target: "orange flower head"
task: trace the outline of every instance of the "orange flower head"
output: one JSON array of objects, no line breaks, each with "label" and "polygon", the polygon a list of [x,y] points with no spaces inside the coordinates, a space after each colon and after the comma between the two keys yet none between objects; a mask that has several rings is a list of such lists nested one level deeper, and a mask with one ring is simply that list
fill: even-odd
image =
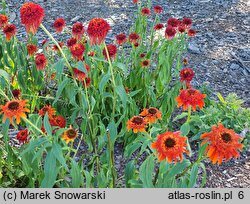
[{"label": "orange flower head", "polygon": [[154,26],[154,30],[160,30],[164,28],[164,25],[160,23],[161,24],[157,24]]},{"label": "orange flower head", "polygon": [[136,42],[133,44],[135,48],[139,47],[141,45],[137,42]]},{"label": "orange flower head", "polygon": [[88,56],[93,57],[95,56],[95,52],[94,51],[90,51],[88,54]]},{"label": "orange flower head", "polygon": [[104,19],[100,18],[93,18],[89,23],[87,30],[88,35],[89,35],[90,40],[90,44],[92,45],[99,44],[103,43],[105,38],[107,35],[110,29],[111,29],[109,24]]},{"label": "orange flower head", "polygon": [[83,24],[81,22],[77,22],[73,24],[72,29],[72,36],[78,40],[81,39],[85,31]]},{"label": "orange flower head", "polygon": [[223,160],[227,161],[232,158],[232,157],[237,158],[239,157],[239,153],[238,150],[242,150],[243,146],[244,145],[239,142],[242,140],[242,137],[234,132],[234,130],[225,128],[223,124],[219,123],[218,126],[213,126],[211,132],[202,134],[200,139],[205,139],[202,143],[202,145],[207,144],[209,145],[206,148],[206,153],[209,158],[212,162],[214,164],[218,163],[219,164],[220,164],[224,161]]},{"label": "orange flower head", "polygon": [[127,129],[130,130],[132,129],[134,133],[141,132],[145,132],[145,130],[147,123],[144,119],[143,117],[139,116],[133,116],[127,123]]},{"label": "orange flower head", "polygon": [[151,13],[149,8],[142,8],[141,11],[141,15],[144,16],[149,16]]},{"label": "orange flower head", "polygon": [[187,138],[182,136],[180,132],[165,132],[165,133],[158,135],[156,142],[152,143],[152,145],[151,145],[153,149],[156,149],[159,161],[160,161],[164,160],[169,162],[171,164],[173,160],[176,164],[178,161],[178,160],[182,161],[183,159],[183,153],[189,154],[188,150],[187,149],[187,143],[186,145]]},{"label": "orange flower head", "polygon": [[150,60],[144,60],[140,62],[141,66],[144,68],[151,66],[150,65]]},{"label": "orange flower head", "polygon": [[30,2],[28,2],[23,4],[20,10],[21,23],[25,26],[26,30],[26,32],[30,32],[33,34],[35,34],[43,20],[45,13],[44,15],[44,10],[40,5]]},{"label": "orange flower head", "polygon": [[176,32],[175,28],[171,26],[167,26],[167,27],[165,31],[165,37],[170,40],[174,38],[176,34]]},{"label": "orange flower head", "polygon": [[0,15],[0,28],[3,28],[6,24],[7,26],[8,20],[8,16],[1,14]]},{"label": "orange flower head", "polygon": [[162,115],[161,111],[160,111],[156,108],[151,107],[148,109],[144,108],[142,112],[141,111],[140,116],[144,117],[145,121],[149,123],[150,124],[157,122],[158,119],[161,119]]},{"label": "orange flower head", "polygon": [[130,34],[129,37],[129,42],[132,43],[136,43],[139,39],[140,41],[140,36],[136,33],[134,32]]},{"label": "orange flower head", "polygon": [[85,49],[84,45],[82,44],[77,44],[73,45],[71,48],[70,46],[70,51],[74,59],[75,58],[77,60],[82,60]]},{"label": "orange flower head", "polygon": [[3,122],[5,122],[6,119],[9,118],[11,123],[12,124],[14,125],[13,119],[16,118],[16,124],[18,124],[21,122],[21,118],[26,118],[26,112],[30,112],[28,108],[25,107],[29,105],[27,104],[26,104],[28,100],[19,100],[15,99],[11,101],[8,101],[5,105],[1,105],[0,108],[0,115],[3,114],[4,114],[3,118]]},{"label": "orange flower head", "polygon": [[23,144],[28,142],[29,141],[28,137],[29,133],[28,135],[28,129],[23,129],[25,130],[20,130],[17,134],[16,138],[19,142]]},{"label": "orange flower head", "polygon": [[12,24],[8,24],[3,28],[3,32],[6,36],[6,41],[9,42],[13,36],[15,36],[17,31],[16,30],[16,26]]},{"label": "orange flower head", "polygon": [[116,41],[118,45],[120,45],[124,44],[127,40],[127,38],[125,34],[122,33],[116,36]]},{"label": "orange flower head", "polygon": [[192,29],[189,29],[188,32],[188,36],[191,37],[195,37],[197,33],[198,32]]},{"label": "orange flower head", "polygon": [[104,58],[107,59],[108,59],[108,55],[109,55],[110,60],[111,59],[115,59],[117,51],[117,47],[113,44],[109,44],[108,46],[107,44],[107,49],[108,53],[107,55],[106,49],[104,48],[102,53],[103,53]]},{"label": "orange flower head", "polygon": [[133,4],[137,4],[139,1],[140,0],[133,0]]},{"label": "orange flower head", "polygon": [[42,70],[46,67],[47,63],[47,60],[44,54],[42,53],[40,54],[38,54],[35,58],[35,63],[37,67],[38,70]]},{"label": "orange flower head", "polygon": [[199,107],[201,110],[205,104],[204,101],[205,96],[206,98],[206,94],[203,94],[197,90],[193,88],[187,88],[189,89],[181,90],[180,95],[176,98],[177,104],[178,102],[177,107],[179,107],[183,105],[183,109],[184,111],[188,109],[189,106],[192,106],[193,111],[196,111],[196,106],[200,106]]},{"label": "orange flower head", "polygon": [[51,120],[50,118],[49,121],[52,127],[53,126],[57,126],[61,128],[64,128],[66,125],[66,121],[64,117],[60,116],[52,116]]},{"label": "orange flower head", "polygon": [[59,18],[55,20],[53,26],[57,33],[61,33],[66,25],[65,20],[63,18]]},{"label": "orange flower head", "polygon": [[40,109],[38,114],[41,116],[45,116],[46,114],[47,113],[48,113],[48,117],[50,118],[54,118],[52,117],[55,116],[56,112],[56,110],[49,105],[45,105],[44,107]]},{"label": "orange flower head", "polygon": [[37,46],[33,44],[28,44],[27,47],[28,54],[31,56],[35,54],[37,51]]},{"label": "orange flower head", "polygon": [[69,38],[71,39],[67,40],[67,46],[70,48],[77,43],[77,39],[75,38]]},{"label": "orange flower head", "polygon": [[78,70],[80,69],[74,68],[73,69],[74,77],[78,79],[79,81],[83,81],[86,77],[86,74],[82,71]]},{"label": "orange flower head", "polygon": [[77,136],[78,135],[78,131],[73,128],[72,127],[71,125],[70,128],[65,131],[62,136],[62,139],[66,141],[66,143],[68,143],[72,141],[72,143]]},{"label": "orange flower head", "polygon": [[155,5],[157,6],[154,6],[154,13],[159,14],[163,12],[163,8],[159,5]]},{"label": "orange flower head", "polygon": [[189,85],[192,80],[194,76],[194,71],[190,68],[185,68],[181,70],[180,75],[181,82],[186,81],[187,85],[188,83]]}]

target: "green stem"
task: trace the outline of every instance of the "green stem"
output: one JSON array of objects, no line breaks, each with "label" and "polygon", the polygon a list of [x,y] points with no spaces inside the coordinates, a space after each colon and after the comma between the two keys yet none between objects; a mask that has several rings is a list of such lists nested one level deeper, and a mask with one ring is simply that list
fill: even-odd
[{"label": "green stem", "polygon": [[188,111],[188,115],[186,123],[189,123],[191,117],[192,109],[192,108],[189,104]]},{"label": "green stem", "polygon": [[41,132],[43,131],[41,130],[28,119],[23,117],[22,118],[23,120],[30,125],[40,133],[45,136],[45,133]]},{"label": "green stem", "polygon": [[113,86],[114,86],[113,89],[114,95],[113,100],[113,104],[112,117],[114,120],[115,115],[116,101],[117,94],[116,93],[116,89],[115,91],[116,84],[114,74],[113,67],[108,51],[105,41],[104,43],[105,49],[107,56],[109,64],[111,74]]},{"label": "green stem", "polygon": [[110,163],[112,175],[113,186],[111,187],[115,187],[116,185],[116,175],[114,161],[114,154],[113,147],[110,135],[110,134],[109,130],[107,133],[108,141],[108,149],[109,151]]},{"label": "green stem", "polygon": [[5,97],[7,101],[11,101],[10,100],[6,94],[1,90],[0,89],[0,94]]}]

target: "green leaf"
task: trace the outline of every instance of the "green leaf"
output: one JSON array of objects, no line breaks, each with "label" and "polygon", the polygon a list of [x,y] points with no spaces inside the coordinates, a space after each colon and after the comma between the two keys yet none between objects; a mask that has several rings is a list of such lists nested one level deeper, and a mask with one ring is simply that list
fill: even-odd
[{"label": "green leaf", "polygon": [[53,151],[49,151],[46,157],[44,167],[44,175],[45,175],[42,181],[41,186],[43,188],[52,188],[54,185],[56,181],[58,172],[59,172],[59,168],[57,166],[56,162],[56,158],[52,152]]},{"label": "green leaf", "polygon": [[151,188],[154,187],[152,180],[152,178],[154,167],[154,159],[153,155],[150,155],[143,163],[140,168],[140,173],[139,175],[141,180],[143,184],[143,187],[147,188]]},{"label": "green leaf", "polygon": [[57,102],[63,90],[67,84],[69,80],[68,78],[65,78],[61,84],[60,84],[56,93],[56,97],[53,103],[53,105]]},{"label": "green leaf", "polygon": [[127,95],[125,90],[123,86],[124,85],[120,85],[120,86],[115,87],[115,89],[117,93],[121,99],[123,106],[124,109],[126,109],[127,99]]},{"label": "green leaf", "polygon": [[92,186],[91,185],[91,181],[92,179],[91,174],[87,171],[85,170],[83,171],[86,179],[86,188],[91,188]]},{"label": "green leaf", "polygon": [[181,114],[175,117],[173,121],[176,121],[181,119],[187,116],[189,114],[186,112],[182,112]]},{"label": "green leaf", "polygon": [[181,127],[180,130],[182,134],[180,135],[184,136],[188,135],[188,134],[190,131],[190,125],[188,123],[184,123]]},{"label": "green leaf", "polygon": [[115,66],[119,68],[124,72],[122,73],[127,73],[127,68],[125,64],[118,62],[114,64],[116,65]]},{"label": "green leaf", "polygon": [[52,128],[49,122],[48,114],[47,112],[44,118],[44,126],[46,133],[50,136],[52,136]]},{"label": "green leaf", "polygon": [[109,80],[111,75],[107,73],[107,74],[104,75],[101,80],[99,84],[99,90],[102,95],[103,93],[103,91],[105,86]]},{"label": "green leaf", "polygon": [[136,170],[135,161],[133,160],[127,163],[129,164],[126,165],[125,172],[125,178],[126,186],[127,188],[131,186],[129,186],[129,181],[134,178],[134,175]]},{"label": "green leaf", "polygon": [[203,172],[202,178],[202,182],[200,187],[203,188],[205,186],[207,178],[206,168],[204,164],[202,163],[199,164],[199,165],[203,170],[204,174]]},{"label": "green leaf", "polygon": [[142,144],[140,143],[133,143],[131,144],[126,146],[125,150],[124,155],[126,158],[130,158],[133,153],[139,148],[140,148]]},{"label": "green leaf", "polygon": [[72,160],[71,164],[72,168],[71,169],[70,174],[72,178],[72,187],[75,188],[79,188],[81,185],[82,180],[83,180],[81,175],[81,171],[77,163],[73,160]]},{"label": "green leaf", "polygon": [[10,78],[9,75],[5,70],[1,69],[0,69],[0,76],[2,76],[8,83]]},{"label": "green leaf", "polygon": [[63,72],[64,66],[65,61],[64,63],[64,59],[60,59],[55,65],[56,72],[56,76],[58,77],[62,77],[61,76]]},{"label": "green leaf", "polygon": [[88,77],[88,72],[83,62],[82,61],[78,61],[75,65],[75,67],[86,74],[86,77]]},{"label": "green leaf", "polygon": [[191,165],[191,162],[189,160],[185,159],[180,163],[178,163],[173,166],[175,167],[172,167],[170,171],[165,178],[168,180],[169,179],[170,179],[178,174],[179,174],[190,165]]},{"label": "green leaf", "polygon": [[108,126],[109,127],[107,127],[110,134],[110,137],[113,144],[114,144],[116,139],[117,139],[118,134],[116,125],[114,121],[111,121]]},{"label": "green leaf", "polygon": [[191,188],[193,188],[196,183],[197,178],[198,174],[199,164],[195,163],[192,168],[191,171],[189,181],[188,187]]},{"label": "green leaf", "polygon": [[66,164],[65,157],[63,155],[62,149],[60,145],[56,143],[55,142],[52,146],[52,151],[54,155],[56,158],[67,171],[69,170]]}]

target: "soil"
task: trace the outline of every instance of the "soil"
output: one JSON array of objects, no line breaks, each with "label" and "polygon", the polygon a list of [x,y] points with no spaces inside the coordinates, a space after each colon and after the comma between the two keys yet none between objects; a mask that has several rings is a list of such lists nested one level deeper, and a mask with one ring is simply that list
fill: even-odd
[{"label": "soil", "polygon": [[[216,92],[220,92],[224,96],[231,92],[237,93],[241,98],[245,100],[244,106],[250,107],[250,37],[250,0],[184,0],[153,0],[153,5],[163,5],[164,11],[161,19],[164,24],[169,17],[181,18],[185,16],[193,19],[194,28],[199,31],[197,36],[191,40],[186,56],[189,60],[188,66],[194,68],[196,75],[193,85],[198,86],[204,83],[208,84]],[[52,31],[51,25],[56,18],[63,17],[66,19],[68,25],[72,25],[75,21],[80,21],[87,25],[88,21],[94,17],[102,17],[108,20],[112,27],[112,31],[108,36],[107,41],[111,41],[115,35],[121,32],[128,34],[131,25],[133,21],[133,15],[137,6],[131,4],[132,0],[73,0],[34,0],[45,8],[46,14],[44,24]],[[242,154],[241,158],[221,165],[211,165],[209,161],[205,161],[208,175],[208,179],[206,187],[250,187],[250,151]],[[11,21],[20,27],[18,37],[25,38],[26,34],[24,28],[20,25],[19,10],[24,0],[7,0],[11,14]],[[118,144],[116,151],[115,157],[117,170],[121,176],[124,170],[126,159],[123,158],[122,149]],[[40,42],[45,38],[41,30],[38,34]]]}]

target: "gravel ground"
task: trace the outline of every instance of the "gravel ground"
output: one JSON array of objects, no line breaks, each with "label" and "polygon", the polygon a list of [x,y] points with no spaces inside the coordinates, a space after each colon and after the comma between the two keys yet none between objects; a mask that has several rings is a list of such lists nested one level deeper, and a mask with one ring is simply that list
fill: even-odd
[{"label": "gravel ground", "polygon": [[[189,49],[186,55],[190,62],[189,66],[193,68],[196,73],[194,85],[199,85],[207,81],[213,89],[220,92],[225,96],[231,92],[237,93],[241,98],[245,100],[245,106],[250,107],[250,38],[250,0],[184,0],[153,0],[153,5],[161,4],[164,8],[164,14],[161,16],[164,23],[170,16],[180,18],[184,16],[192,18],[194,23],[194,28],[198,30],[197,37],[193,38],[189,45]],[[54,20],[59,17],[64,17],[69,25],[77,21],[80,21],[86,24],[94,17],[102,17],[108,20],[112,27],[112,31],[109,35],[107,40],[110,41],[115,34],[122,32],[128,33],[132,22],[134,12],[136,7],[132,4],[132,0],[76,0],[72,1],[68,0],[34,0],[46,9],[46,17],[44,21],[45,25],[50,28]],[[218,166],[206,162],[208,174],[208,181],[206,187],[250,187],[250,152],[242,154],[241,160],[232,160],[231,162]],[[20,25],[19,16],[19,9],[24,0],[7,0],[11,13],[11,19],[15,24]],[[118,172],[122,173],[124,169],[125,160],[122,155],[122,148],[116,148],[116,165]],[[18,36],[23,37],[26,35],[24,28],[20,27]],[[43,39],[43,33],[38,32],[39,39]]]}]

